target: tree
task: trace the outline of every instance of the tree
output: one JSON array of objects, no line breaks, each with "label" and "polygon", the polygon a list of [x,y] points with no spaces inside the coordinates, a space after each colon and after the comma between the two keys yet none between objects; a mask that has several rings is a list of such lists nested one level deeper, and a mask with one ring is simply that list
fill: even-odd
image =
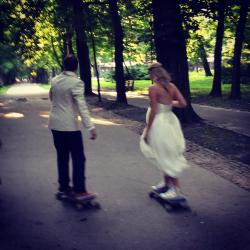
[{"label": "tree", "polygon": [[115,55],[115,59],[114,57],[115,63],[115,78],[116,82],[117,100],[118,103],[123,103],[127,104],[124,75],[123,64],[124,59],[123,58],[123,48],[124,50],[123,43],[123,31],[121,23],[121,19],[119,15],[119,11],[117,3],[117,0],[110,0],[108,1],[109,5],[109,9],[112,21],[114,35]]},{"label": "tree", "polygon": [[188,105],[186,109],[175,111],[181,122],[192,122],[200,120],[198,116],[194,111],[191,105],[191,101],[189,84],[187,56],[186,51],[185,38],[182,26],[182,17],[180,13],[180,7],[178,1],[170,1],[152,0],[152,9],[154,20],[154,31],[157,60],[163,64],[163,65],[171,74],[174,82],[178,87],[184,96],[187,101]]},{"label": "tree", "polygon": [[241,95],[240,88],[240,71],[242,46],[244,37],[244,30],[245,28],[248,11],[249,5],[249,0],[241,0],[241,4],[240,13],[238,24],[236,29],[235,42],[234,50],[233,65],[232,80],[232,84],[230,96],[231,99],[240,99]]},{"label": "tree", "polygon": [[84,23],[85,21],[84,17],[83,6],[84,6],[81,0],[73,0],[74,25],[76,37],[76,42],[77,52],[79,63],[80,77],[84,82],[85,91],[85,95],[93,95],[91,81],[91,68],[90,64],[89,51],[87,43],[87,39],[85,31]]},{"label": "tree", "polygon": [[222,53],[223,37],[224,33],[225,13],[226,4],[225,0],[221,0],[217,2],[218,6],[218,11],[217,18],[218,22],[216,34],[216,41],[214,55],[214,75],[212,89],[210,93],[211,96],[215,97],[220,96],[222,95],[221,88],[221,65]]},{"label": "tree", "polygon": [[212,75],[209,64],[207,58],[207,54],[205,49],[204,44],[201,38],[199,38],[198,41],[198,54],[200,58],[202,61],[203,66],[205,73],[206,76],[212,76]]},{"label": "tree", "polygon": [[41,10],[45,7],[43,1],[37,0],[34,4],[34,2],[23,1],[21,4],[20,1],[15,0],[13,1],[5,1],[0,3],[1,12],[0,23],[0,53],[1,57],[0,62],[0,76],[5,84],[10,84],[14,82],[16,77],[21,74],[24,69],[22,65],[24,61],[30,57],[32,51],[38,48],[37,37],[33,34],[35,34],[35,23],[39,18]]}]

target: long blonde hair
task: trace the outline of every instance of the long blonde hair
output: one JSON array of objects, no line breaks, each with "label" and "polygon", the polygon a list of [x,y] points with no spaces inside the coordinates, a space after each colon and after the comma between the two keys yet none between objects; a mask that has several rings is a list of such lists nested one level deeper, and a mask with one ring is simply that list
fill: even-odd
[{"label": "long blonde hair", "polygon": [[163,68],[163,67],[161,63],[157,62],[152,64],[151,64],[148,69],[151,74],[155,76],[155,82],[160,84],[165,88],[168,86],[166,85],[172,81],[170,74]]}]

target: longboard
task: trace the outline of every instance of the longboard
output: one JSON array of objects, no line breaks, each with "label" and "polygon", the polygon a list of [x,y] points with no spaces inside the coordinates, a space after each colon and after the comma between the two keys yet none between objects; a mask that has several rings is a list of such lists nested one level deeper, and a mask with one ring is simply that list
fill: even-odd
[{"label": "longboard", "polygon": [[184,197],[179,199],[173,200],[168,200],[161,197],[159,193],[153,190],[152,189],[149,193],[149,197],[155,200],[161,205],[169,212],[172,210],[190,210],[189,205],[188,207],[187,201]]},{"label": "longboard", "polygon": [[73,195],[75,194],[63,195],[59,194],[61,193],[57,193],[56,196],[57,199],[61,201],[64,201],[72,203],[77,209],[89,209],[93,208],[96,209],[100,209],[101,207],[100,203],[96,201],[96,196],[94,196],[86,198],[83,200],[75,199],[77,198]]}]

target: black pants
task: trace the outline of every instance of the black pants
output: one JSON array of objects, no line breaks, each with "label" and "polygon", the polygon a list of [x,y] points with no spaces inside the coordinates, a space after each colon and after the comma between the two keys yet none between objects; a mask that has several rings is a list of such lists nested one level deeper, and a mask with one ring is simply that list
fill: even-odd
[{"label": "black pants", "polygon": [[86,192],[85,179],[85,163],[86,159],[85,159],[82,135],[80,131],[60,131],[52,130],[53,137],[55,146],[57,153],[58,180],[59,184],[59,191],[66,191],[69,187],[70,178],[69,177],[69,159],[71,154],[73,170],[72,176],[73,178],[73,187],[75,192]]}]

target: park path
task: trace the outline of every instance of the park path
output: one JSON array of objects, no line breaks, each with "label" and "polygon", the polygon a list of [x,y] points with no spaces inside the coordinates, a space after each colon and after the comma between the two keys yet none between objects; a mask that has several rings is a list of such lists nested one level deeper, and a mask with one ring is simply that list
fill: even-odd
[{"label": "park path", "polygon": [[47,90],[43,88],[37,84],[29,83],[21,83],[19,84],[15,84],[11,86],[8,90],[6,94],[11,97],[12,96],[28,96],[41,95],[45,94],[44,95],[48,94],[48,90]]},{"label": "park path", "polygon": [[[52,144],[52,138],[47,128],[49,105],[48,99],[43,96],[29,96],[25,99],[0,97],[0,137],[2,144],[0,151],[0,174],[2,178],[2,184],[0,188],[0,244],[2,250],[20,250],[24,249],[41,250],[74,250],[88,249],[99,250],[132,250],[193,249],[212,250],[231,249],[247,250],[250,246],[250,209],[250,193],[210,172],[197,166],[190,161],[191,168],[185,172],[181,178],[184,193],[186,194],[192,211],[184,211],[168,213],[158,204],[147,196],[150,185],[155,184],[160,178],[160,174],[141,154],[138,146],[139,136],[123,126],[95,116],[93,121],[97,124],[98,137],[97,141],[89,141],[85,133],[85,147],[87,158],[87,182],[90,190],[98,191],[102,209],[98,211],[87,211],[79,212],[72,207],[55,200],[54,195],[57,187],[56,164],[55,151]],[[21,114],[13,116],[8,114]]]},{"label": "park path", "polygon": [[[234,110],[209,106],[196,104],[192,104],[193,107],[197,114],[204,119],[208,123],[212,125],[220,127],[245,135],[250,136],[250,112]],[[149,104],[147,95],[143,95],[133,92],[126,92],[129,105],[139,106],[137,107],[147,108]],[[103,97],[112,100],[116,99],[116,91],[102,91],[101,93]]]}]

